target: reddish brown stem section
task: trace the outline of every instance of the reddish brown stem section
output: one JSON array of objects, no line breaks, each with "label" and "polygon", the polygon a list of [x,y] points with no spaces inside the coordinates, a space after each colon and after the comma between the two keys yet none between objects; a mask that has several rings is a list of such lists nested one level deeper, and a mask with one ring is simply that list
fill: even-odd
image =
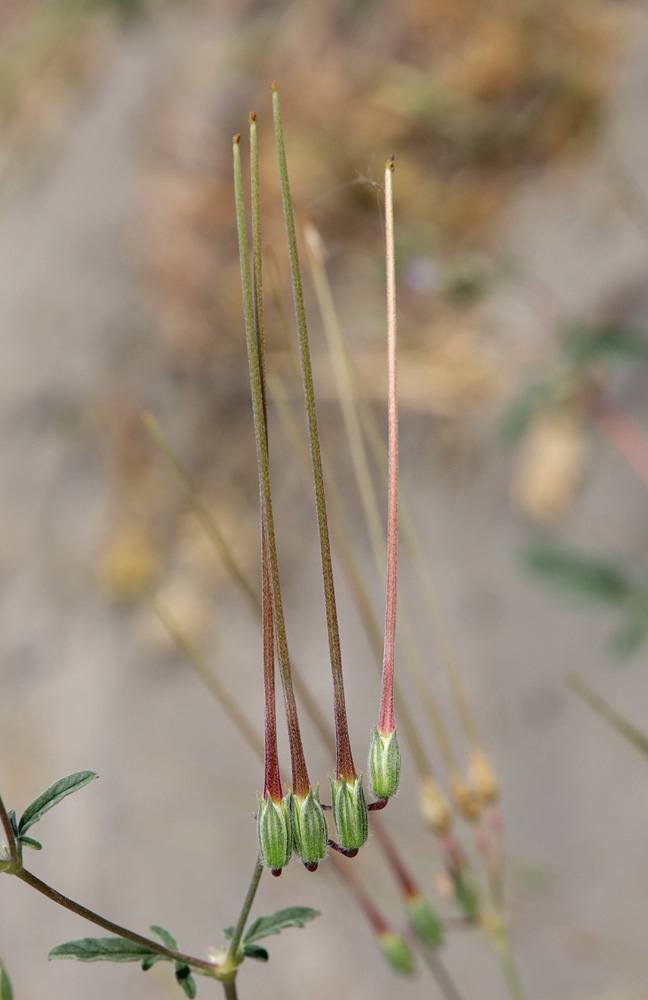
[{"label": "reddish brown stem section", "polygon": [[172,959],[202,970],[213,976],[215,971],[214,963],[193,957],[169,948],[119,925],[99,915],[59,892],[25,869],[21,870],[15,873],[17,877],[53,901],[87,920],[117,936],[125,938],[148,949]]},{"label": "reddish brown stem section", "polygon": [[282,799],[282,790],[278,756],[276,715],[274,642],[273,612],[271,586],[267,555],[267,546],[265,534],[265,523],[261,505],[262,595],[263,643],[265,715],[264,758],[265,773],[264,788],[264,798],[270,795],[275,803]]},{"label": "reddish brown stem section", "polygon": [[420,890],[405,867],[391,839],[386,832],[382,821],[372,823],[372,829],[388,862],[405,898],[409,899],[420,894]]},{"label": "reddish brown stem section", "polygon": [[362,886],[357,876],[350,865],[343,868],[344,863],[333,855],[332,858],[340,874],[353,896],[356,902],[377,935],[382,935],[390,931],[389,925],[374,905]]}]

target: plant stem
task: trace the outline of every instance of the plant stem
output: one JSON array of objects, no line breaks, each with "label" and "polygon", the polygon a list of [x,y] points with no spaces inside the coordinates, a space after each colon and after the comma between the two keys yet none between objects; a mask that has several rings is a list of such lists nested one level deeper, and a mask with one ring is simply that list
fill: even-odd
[{"label": "plant stem", "polygon": [[257,891],[263,869],[260,859],[257,858],[250,883],[228,950],[228,958],[233,961],[236,961],[241,938]]},{"label": "plant stem", "polygon": [[156,419],[152,413],[146,411],[142,417],[145,428],[184,491],[190,505],[216,550],[232,580],[241,591],[254,615],[260,616],[261,612],[260,600],[255,589],[236,560],[218,524],[192,483]]},{"label": "plant stem", "polygon": [[256,112],[251,112],[249,117],[250,131],[250,171],[251,193],[252,232],[253,246],[253,291],[254,313],[259,367],[260,371],[264,404],[264,415],[266,427],[266,444],[267,442],[267,415],[265,389],[263,304],[262,283],[262,262],[260,212],[259,179],[258,146],[256,118]]},{"label": "plant stem", "polygon": [[436,949],[432,948],[423,948],[422,952],[424,960],[445,1000],[463,1000],[462,996],[444,964],[438,956]]},{"label": "plant stem", "polygon": [[[195,485],[152,414],[143,414],[143,421],[157,447],[186,493],[191,505],[215,550],[222,560],[230,580],[242,595],[256,621],[262,624],[262,609],[255,585],[246,574],[236,557],[225,535],[213,514],[202,500]],[[332,745],[327,724],[322,714],[293,664],[291,670],[294,687],[318,731]],[[200,665],[190,653],[185,637],[181,642],[175,634],[171,633],[206,682],[218,697],[215,687],[218,682],[199,656]]]},{"label": "plant stem", "polygon": [[218,969],[213,963],[178,952],[115,923],[103,917],[79,903],[65,896],[22,867],[13,874],[36,890],[58,904],[87,920],[120,937],[124,938],[173,960],[181,962],[199,970],[204,974],[215,977]]},{"label": "plant stem", "polygon": [[402,861],[391,839],[384,828],[382,819],[375,819],[372,823],[372,830],[392,870],[404,898],[408,900],[419,893],[418,887]]},{"label": "plant stem", "polygon": [[288,243],[295,309],[297,321],[304,392],[308,424],[318,520],[329,646],[334,692],[336,739],[336,777],[353,781],[356,775],[351,749],[345,705],[341,652],[324,488],[311,363],[296,234],[290,190],[283,133],[277,89],[274,83],[272,89],[273,109],[286,232]]},{"label": "plant stem", "polygon": [[[311,275],[330,356],[357,486],[374,553],[383,552],[384,548],[383,527],[375,492],[361,425],[356,404],[353,384],[341,328],[325,266],[321,236],[312,224],[308,224],[305,229],[305,238]],[[327,471],[327,484],[331,481]]]},{"label": "plant stem", "polygon": [[9,851],[9,855],[12,862],[18,862],[20,855],[13,828],[8,814],[1,796],[0,797],[0,818],[7,840],[7,847]]},{"label": "plant stem", "polygon": [[525,995],[511,948],[509,939],[506,930],[502,929],[495,937],[494,942],[496,951],[498,955],[508,990],[511,1000],[525,1000]]},{"label": "plant stem", "polygon": [[241,711],[237,703],[222,686],[218,678],[210,668],[196,648],[178,626],[158,598],[151,598],[151,605],[152,609],[164,627],[180,649],[187,657],[194,667],[201,678],[216,697],[221,706],[245,740],[255,753],[263,758],[263,744],[259,737],[257,730]]},{"label": "plant stem", "polygon": [[596,713],[613,727],[616,731],[633,745],[643,756],[648,756],[648,736],[617,712],[578,675],[569,675],[566,684],[587,703]]},{"label": "plant stem", "polygon": [[428,609],[430,625],[436,640],[440,656],[443,662],[457,712],[468,743],[473,750],[481,746],[475,721],[464,686],[457,658],[441,606],[428,568],[423,558],[411,515],[407,506],[402,502],[400,510],[400,522],[402,533],[420,585],[422,594]]},{"label": "plant stem", "polygon": [[292,680],[281,594],[271,495],[267,440],[264,416],[264,397],[255,325],[254,300],[249,265],[240,152],[240,136],[236,136],[233,145],[236,206],[247,347],[252,397],[258,470],[263,502],[266,537],[270,562],[275,623],[288,728],[293,778],[293,791],[298,795],[307,795],[309,784],[300,731]]},{"label": "plant stem", "polygon": [[385,218],[386,240],[387,315],[388,371],[388,509],[386,609],[385,622],[382,687],[378,726],[379,731],[386,736],[394,730],[394,713],[393,680],[397,593],[398,476],[398,420],[397,397],[396,326],[395,260],[393,201],[393,178],[394,160],[393,155],[387,162],[385,173]]},{"label": "plant stem", "polygon": [[238,1000],[238,997],[235,978],[231,978],[233,979],[224,980],[222,984],[226,1000]]},{"label": "plant stem", "polygon": [[[275,656],[272,589],[267,547],[267,533],[263,493],[260,489],[261,560],[262,578],[262,629],[264,696],[264,799],[270,796],[276,804],[281,801],[282,793],[277,741],[275,683]],[[266,448],[268,444],[267,400],[265,386],[265,349],[263,315],[262,270],[258,151],[256,113],[251,111],[249,118],[250,130],[250,163],[253,249],[253,301],[258,370],[260,375]]]},{"label": "plant stem", "polygon": [[[421,591],[428,606],[431,627],[445,668],[459,717],[469,744],[474,748],[479,745],[476,727],[462,682],[457,659],[429,571],[421,555],[421,549],[411,513],[405,499],[399,497],[399,525],[421,586]],[[424,703],[429,719],[447,768],[451,772],[458,770],[453,753],[432,694],[420,661],[409,622],[401,612],[400,621],[400,631],[408,666]],[[359,387],[357,374],[353,372],[354,391],[358,399],[361,420],[365,436],[374,458],[384,477],[388,478],[388,452],[383,440],[374,415]],[[346,365],[351,367],[351,359],[346,355]]]},{"label": "plant stem", "polygon": [[275,656],[272,595],[267,553],[267,547],[263,506],[261,501],[261,536],[263,630],[264,722],[264,800],[269,795],[276,804],[282,800],[282,789],[278,755],[275,686]]},{"label": "plant stem", "polygon": [[378,910],[364,889],[353,867],[349,865],[335,854],[331,854],[330,857],[337,871],[354,898],[356,903],[377,935],[383,934],[390,930],[389,924]]}]

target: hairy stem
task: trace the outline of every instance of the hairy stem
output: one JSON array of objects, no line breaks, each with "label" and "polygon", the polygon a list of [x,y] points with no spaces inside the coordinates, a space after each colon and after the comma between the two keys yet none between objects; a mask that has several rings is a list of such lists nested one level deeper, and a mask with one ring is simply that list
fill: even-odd
[{"label": "hairy stem", "polygon": [[217,968],[213,963],[193,957],[169,948],[155,941],[121,926],[103,917],[79,903],[65,896],[22,867],[14,873],[17,877],[48,898],[85,919],[120,937],[124,938],[173,960],[181,962],[199,970],[204,974],[216,976]]},{"label": "hairy stem", "polygon": [[257,858],[248,890],[228,949],[228,958],[233,961],[236,961],[241,938],[258,888],[263,868],[261,861]]},{"label": "hairy stem", "polygon": [[214,672],[208,665],[200,653],[180,628],[158,598],[152,598],[151,603],[152,609],[164,627],[180,649],[187,657],[201,678],[217,699],[221,706],[252,749],[257,754],[263,755],[263,744],[259,737],[257,730],[241,711],[236,700],[229,695]]}]

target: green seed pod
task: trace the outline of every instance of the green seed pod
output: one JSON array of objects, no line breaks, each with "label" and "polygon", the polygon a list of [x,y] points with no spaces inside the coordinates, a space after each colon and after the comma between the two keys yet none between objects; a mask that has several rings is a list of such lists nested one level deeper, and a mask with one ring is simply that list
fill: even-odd
[{"label": "green seed pod", "polygon": [[290,811],[290,792],[279,803],[275,803],[272,798],[268,795],[265,801],[258,797],[257,832],[260,855],[262,863],[278,874],[290,861],[293,847],[293,838]]},{"label": "green seed pod", "polygon": [[363,846],[368,836],[368,813],[366,800],[362,785],[362,775],[358,775],[352,784],[343,779],[336,780],[330,777],[332,800],[332,812],[340,845],[346,850],[356,850]]},{"label": "green seed pod", "polygon": [[291,813],[295,852],[309,870],[314,871],[319,863],[326,855],[328,836],[328,829],[324,813],[319,800],[319,786],[314,792],[310,787],[308,793],[305,797],[291,796]]},{"label": "green seed pod", "polygon": [[405,905],[409,919],[420,941],[425,945],[436,946],[442,943],[444,936],[444,925],[439,915],[436,911],[422,894],[418,893],[408,899]]},{"label": "green seed pod", "polygon": [[416,970],[415,960],[412,952],[402,936],[391,931],[385,931],[378,936],[378,944],[384,956],[391,967],[397,972],[407,975],[413,974]]},{"label": "green seed pod", "polygon": [[395,795],[398,789],[401,764],[401,756],[395,729],[386,737],[375,727],[372,731],[372,736],[368,767],[371,791],[377,799],[386,799]]}]

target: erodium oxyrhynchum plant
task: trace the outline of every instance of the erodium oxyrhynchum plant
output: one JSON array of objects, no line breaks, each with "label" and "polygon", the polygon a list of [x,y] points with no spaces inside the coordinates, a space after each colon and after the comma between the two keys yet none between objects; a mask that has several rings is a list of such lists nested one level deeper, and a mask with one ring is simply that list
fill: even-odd
[{"label": "erodium oxyrhynchum plant", "polygon": [[[290,927],[301,927],[319,914],[309,907],[293,906],[247,922],[264,868],[279,876],[295,852],[309,872],[315,872],[331,847],[328,864],[339,874],[372,932],[381,954],[394,971],[407,976],[415,971],[415,951],[424,960],[445,1000],[461,1000],[460,992],[438,954],[448,930],[384,828],[381,811],[398,790],[401,761],[395,726],[395,704],[402,734],[419,775],[422,809],[426,823],[434,831],[461,922],[487,931],[499,953],[512,1000],[521,1000],[522,992],[508,944],[502,885],[501,818],[497,808],[498,780],[478,740],[454,659],[429,582],[421,571],[421,585],[469,746],[469,780],[464,780],[421,665],[417,663],[408,629],[403,627],[405,653],[445,764],[455,808],[471,823],[484,877],[480,879],[477,868],[453,830],[454,810],[436,778],[423,741],[394,676],[397,565],[398,457],[394,235],[392,196],[393,157],[385,168],[388,379],[388,442],[383,464],[383,443],[354,389],[348,394],[347,433],[374,550],[381,573],[386,565],[386,602],[384,635],[365,586],[331,468],[320,442],[301,276],[278,93],[272,84],[273,113],[296,318],[297,335],[308,428],[305,463],[314,484],[333,690],[334,733],[289,655],[281,589],[270,481],[268,395],[286,429],[291,424],[276,372],[266,379],[256,114],[250,114],[251,250],[248,246],[240,136],[235,136],[233,148],[236,208],[246,336],[259,483],[261,591],[238,562],[226,536],[197,491],[152,414],[145,415],[145,425],[261,629],[265,719],[263,737],[158,597],[150,600],[156,615],[211,689],[236,728],[264,764],[263,792],[258,796],[256,857],[249,886],[235,924],[223,930],[224,947],[207,949],[207,959],[181,953],[171,933],[154,924],[149,938],[112,922],[56,891],[23,866],[23,848],[41,849],[28,831],[50,808],[94,778],[93,772],[81,771],[55,783],[25,809],[20,820],[0,802],[0,819],[5,841],[0,847],[0,873],[12,874],[62,906],[109,932],[109,937],[85,938],[54,947],[50,956],[88,961],[138,961],[145,970],[160,961],[170,962],[179,987],[189,998],[196,995],[195,973],[221,982],[226,1000],[237,1000],[237,972],[246,958],[267,962],[269,952],[257,942]],[[379,720],[371,735],[368,769],[369,788],[376,800],[367,803],[362,776],[355,768],[348,725],[324,483],[325,474],[331,511],[331,536],[382,672]],[[409,928],[402,934],[379,911],[350,862],[368,840],[370,815],[376,844],[397,888]],[[295,690],[315,732],[335,756],[330,805],[320,803],[319,786],[310,783],[302,742]],[[289,741],[291,786],[282,785],[278,752],[275,689],[276,660],[279,667]],[[328,335],[337,325],[322,263],[317,260],[313,230],[306,233],[312,275]],[[367,443],[378,469],[386,473],[388,501],[386,548],[383,552],[383,527],[375,498],[369,503]],[[419,550],[403,504],[404,537],[419,572]],[[11,1000],[11,984],[0,960],[0,1000]],[[330,351],[335,365],[345,359],[341,342]],[[330,838],[325,810],[330,810],[337,836]],[[295,453],[303,451],[298,431]]]}]

